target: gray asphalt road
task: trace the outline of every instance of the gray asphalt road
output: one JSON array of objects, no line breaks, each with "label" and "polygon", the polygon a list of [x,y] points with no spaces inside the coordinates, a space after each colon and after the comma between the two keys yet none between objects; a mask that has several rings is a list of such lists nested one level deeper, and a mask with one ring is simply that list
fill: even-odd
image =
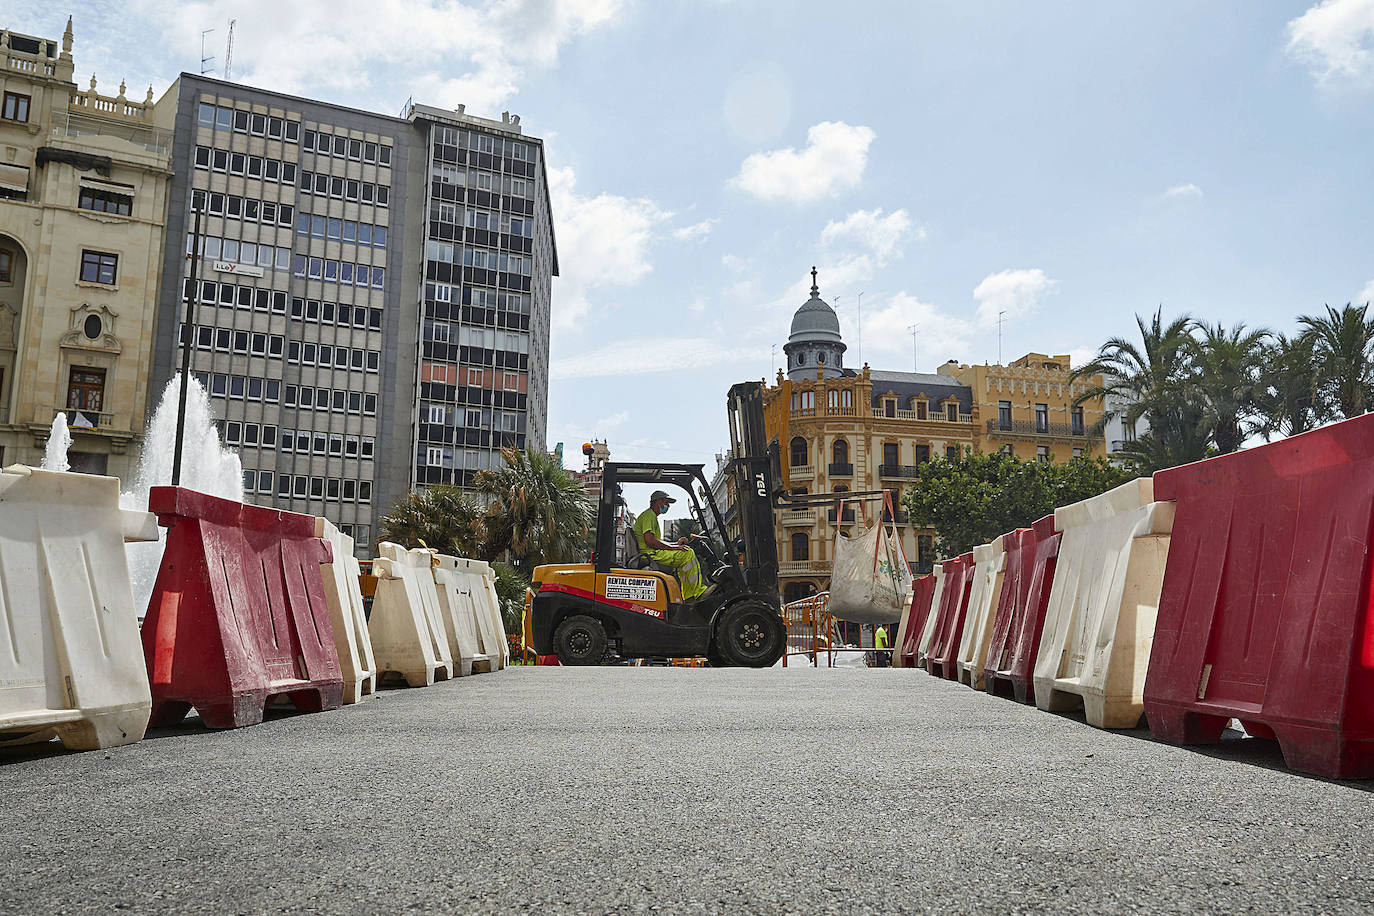
[{"label": "gray asphalt road", "polygon": [[1160,745],[1139,734],[1108,733],[907,670],[538,669],[472,677],[422,690],[393,690],[337,713],[279,716],[257,727],[213,734],[188,725],[126,748],[83,754],[0,751],[0,908],[7,912],[166,911],[170,912],[631,911],[842,912],[865,911],[1358,911],[1374,899],[1374,784],[1336,784],[1284,772],[1272,746],[1248,738],[1207,754]]}]

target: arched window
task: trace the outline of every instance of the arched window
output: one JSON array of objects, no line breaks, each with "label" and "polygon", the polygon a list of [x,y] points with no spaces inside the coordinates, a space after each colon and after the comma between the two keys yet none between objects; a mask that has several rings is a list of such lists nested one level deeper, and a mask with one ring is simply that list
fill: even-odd
[{"label": "arched window", "polygon": [[839,407],[839,398],[840,392],[836,389],[829,389],[827,393],[827,405],[830,407]]},{"label": "arched window", "polygon": [[809,560],[809,537],[807,533],[803,532],[795,532],[791,538],[791,552],[793,561],[804,561]]},{"label": "arched window", "polygon": [[853,402],[852,391],[848,389],[843,390],[842,406],[847,407],[853,407]]},{"label": "arched window", "polygon": [[849,464],[848,442],[843,439],[837,439],[834,443],[832,449],[832,463],[839,465],[845,465]]},{"label": "arched window", "polygon": [[806,365],[806,355],[804,351],[798,353],[798,365]]},{"label": "arched window", "polygon": [[808,463],[808,449],[806,440],[802,437],[793,437],[790,446],[790,463],[792,467],[805,467]]},{"label": "arched window", "polygon": [[818,365],[825,365],[825,353],[821,351],[818,355]]}]

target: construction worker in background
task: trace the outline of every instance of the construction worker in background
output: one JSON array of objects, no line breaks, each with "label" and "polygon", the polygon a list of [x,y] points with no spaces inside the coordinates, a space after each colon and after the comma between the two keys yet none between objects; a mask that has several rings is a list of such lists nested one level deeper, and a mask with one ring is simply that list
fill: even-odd
[{"label": "construction worker in background", "polygon": [[650,506],[637,517],[633,526],[633,532],[641,551],[657,563],[672,569],[680,584],[684,600],[692,600],[706,591],[696,554],[687,544],[687,538],[680,538],[675,546],[662,542],[659,519],[675,501],[663,490],[656,490],[651,495]]},{"label": "construction worker in background", "polygon": [[874,642],[876,667],[889,667],[891,663],[890,653],[882,650],[889,649],[888,633],[884,625],[880,624],[875,631],[875,635]]}]

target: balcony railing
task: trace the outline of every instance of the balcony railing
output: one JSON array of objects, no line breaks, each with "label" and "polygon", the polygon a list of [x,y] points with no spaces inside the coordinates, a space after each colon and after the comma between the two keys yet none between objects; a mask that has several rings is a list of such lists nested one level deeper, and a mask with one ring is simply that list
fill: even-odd
[{"label": "balcony railing", "polygon": [[779,576],[811,575],[818,574],[829,575],[831,571],[831,565],[828,561],[810,560],[784,560],[779,563]]},{"label": "balcony railing", "polygon": [[920,468],[919,465],[914,466],[881,464],[879,467],[879,477],[898,478],[910,479],[918,477]]},{"label": "balcony railing", "polygon": [[1075,424],[1018,420],[991,419],[987,421],[987,431],[990,436],[1039,436],[1057,438],[1087,438],[1087,431],[1085,427]]},{"label": "balcony railing", "polygon": [[114,426],[114,413],[51,406],[44,412],[55,418],[58,412],[66,414],[68,428],[73,430],[92,429],[104,429]]},{"label": "balcony railing", "polygon": [[813,509],[785,509],[779,513],[781,522],[785,526],[811,526],[817,518],[817,511]]},{"label": "balcony railing", "polygon": [[809,480],[814,478],[815,474],[815,468],[811,465],[792,465],[788,470],[788,475],[791,480]]},{"label": "balcony railing", "polygon": [[852,477],[854,473],[854,467],[852,463],[831,463],[828,468],[828,472],[830,476]]},{"label": "balcony railing", "polygon": [[[845,523],[851,523],[855,521],[856,515],[855,510],[851,508],[845,508],[842,521]],[[832,509],[827,511],[827,521],[831,524],[836,524],[837,509]]]}]

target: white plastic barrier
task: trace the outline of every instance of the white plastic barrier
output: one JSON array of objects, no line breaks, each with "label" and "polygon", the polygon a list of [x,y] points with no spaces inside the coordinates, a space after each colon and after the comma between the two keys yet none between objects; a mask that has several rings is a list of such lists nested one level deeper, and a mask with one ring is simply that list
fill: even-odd
[{"label": "white plastic barrier", "polygon": [[365,695],[375,693],[377,668],[359,582],[361,572],[359,563],[354,554],[355,544],[354,539],[342,533],[326,518],[316,517],[316,536],[327,540],[331,546],[334,561],[321,566],[334,636],[344,682],[344,703],[356,703]]},{"label": "white plastic barrier", "polygon": [[1068,710],[1083,705],[1086,721],[1099,728],[1128,728],[1136,726],[1143,711],[1143,692],[1174,515],[1174,503],[1154,503],[1152,479],[1139,478],[1103,494],[1055,511],[1055,528],[1063,535],[1034,673],[1036,704],[1044,710]]},{"label": "white plastic barrier", "polygon": [[936,561],[932,571],[936,578],[936,582],[931,604],[919,641],[916,657],[916,667],[926,668],[926,655],[934,633],[945,582],[945,573],[943,567],[943,561]]},{"label": "white plastic barrier", "polygon": [[959,648],[959,681],[977,689],[983,689],[985,663],[992,627],[1000,598],[1005,568],[1005,556],[1001,536],[997,536],[992,542],[974,548],[974,576],[965,625]]},{"label": "white plastic barrier", "polygon": [[912,613],[912,605],[914,598],[914,589],[908,589],[903,600],[903,608],[899,621],[891,659],[891,667],[896,668],[904,667],[902,651],[911,621]]},{"label": "white plastic barrier", "polygon": [[369,624],[378,677],[397,673],[412,687],[428,686],[451,677],[455,666],[448,647],[433,573],[433,553],[423,549],[406,550],[396,543],[384,542],[378,545],[379,557],[373,561],[372,570],[377,582]]},{"label": "white plastic barrier", "polygon": [[124,541],[157,541],[156,517],[148,513],[120,509],[118,478],[41,470],[15,465],[0,471],[0,743],[27,743],[47,740],[56,735],[69,750],[88,750],[132,743],[143,738],[151,713],[151,696],[130,581]]},{"label": "white plastic barrier", "polygon": [[468,575],[465,567],[459,569],[460,559],[440,554],[435,557],[434,574],[448,646],[462,676],[493,670],[497,665],[489,654],[483,652],[479,632],[478,607],[472,594],[476,577]]},{"label": "white plastic barrier", "polygon": [[469,588],[477,610],[478,630],[482,652],[491,657],[493,670],[505,667],[509,662],[509,647],[495,587],[495,574],[490,565],[484,561],[458,558],[456,562],[456,568],[474,580]]}]

